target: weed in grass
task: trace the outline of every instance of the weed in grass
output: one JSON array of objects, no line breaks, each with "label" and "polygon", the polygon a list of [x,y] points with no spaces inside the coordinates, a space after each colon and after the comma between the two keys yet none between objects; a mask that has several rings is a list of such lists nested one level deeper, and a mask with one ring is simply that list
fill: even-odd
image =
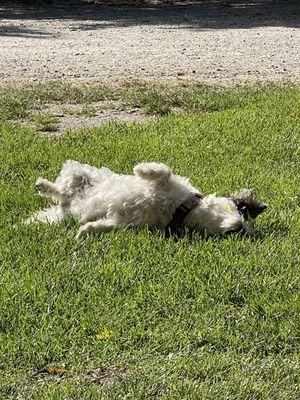
[{"label": "weed in grass", "polygon": [[58,131],[59,127],[58,126],[59,122],[58,118],[50,114],[40,114],[35,117],[35,125],[37,130],[41,132],[54,132]]},{"label": "weed in grass", "polygon": [[3,91],[5,90],[1,89],[0,92],[0,118],[5,120],[8,119],[12,120],[13,119],[21,119],[30,116],[30,110],[36,105],[29,96],[29,99],[26,94],[16,89]]}]

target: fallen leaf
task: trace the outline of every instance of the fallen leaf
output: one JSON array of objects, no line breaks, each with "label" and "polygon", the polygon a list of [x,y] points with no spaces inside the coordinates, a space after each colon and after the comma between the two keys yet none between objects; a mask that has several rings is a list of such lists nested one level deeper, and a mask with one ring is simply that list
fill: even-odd
[{"label": "fallen leaf", "polygon": [[109,330],[105,328],[103,331],[93,336],[92,337],[96,340],[105,340],[110,338],[114,336],[115,335],[114,332],[110,331]]},{"label": "fallen leaf", "polygon": [[42,373],[47,373],[51,375],[61,375],[66,373],[70,370],[65,368],[49,367],[47,367],[40,371]]}]

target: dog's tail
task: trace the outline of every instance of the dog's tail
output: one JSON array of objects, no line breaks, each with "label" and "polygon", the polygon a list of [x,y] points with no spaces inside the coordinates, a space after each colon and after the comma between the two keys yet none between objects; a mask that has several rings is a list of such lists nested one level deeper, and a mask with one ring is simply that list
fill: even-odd
[{"label": "dog's tail", "polygon": [[142,163],[135,166],[133,170],[135,175],[139,176],[143,179],[159,184],[164,184],[169,181],[170,177],[171,177],[172,173],[169,167],[162,163],[156,163],[153,162],[149,163]]},{"label": "dog's tail", "polygon": [[60,221],[64,218],[65,214],[65,213],[62,207],[58,205],[59,206],[54,206],[49,208],[40,210],[36,212],[31,216],[22,222],[25,224],[28,224],[33,223],[38,221],[44,223],[50,224],[55,223]]}]

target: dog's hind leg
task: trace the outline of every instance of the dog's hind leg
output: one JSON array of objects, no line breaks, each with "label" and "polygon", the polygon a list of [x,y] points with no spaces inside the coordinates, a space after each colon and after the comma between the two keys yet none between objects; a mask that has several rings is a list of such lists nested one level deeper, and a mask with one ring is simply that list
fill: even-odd
[{"label": "dog's hind leg", "polygon": [[119,228],[123,225],[119,223],[114,219],[112,218],[109,218],[105,219],[101,219],[91,222],[86,223],[85,225],[81,226],[76,236],[76,239],[79,239],[88,235],[92,233],[101,232],[108,232]]},{"label": "dog's hind leg", "polygon": [[64,165],[60,173],[54,183],[46,179],[38,178],[36,182],[36,188],[41,196],[45,197],[49,197],[53,200],[62,204],[66,205],[77,195],[81,194],[92,184],[89,182],[93,180],[93,172],[96,168],[81,164],[75,161],[68,160]]},{"label": "dog's hind leg", "polygon": [[45,197],[49,197],[63,205],[68,205],[75,196],[84,197],[89,188],[97,184],[108,177],[115,174],[107,168],[104,167],[99,169],[94,167],[71,160],[67,160],[64,164],[59,175],[54,182],[39,177],[36,182],[36,188],[41,196]]},{"label": "dog's hind leg", "polygon": [[89,189],[94,186],[98,184],[109,176],[113,175],[114,173],[108,169],[104,167],[99,169],[86,164],[82,164],[76,161],[68,160],[63,166],[59,175],[55,181],[54,184],[59,193],[59,196],[63,196],[65,201],[69,201],[76,197],[85,197]]},{"label": "dog's hind leg", "polygon": [[44,223],[52,224],[60,221],[64,218],[65,214],[65,213],[62,207],[58,205],[59,206],[55,206],[35,212],[32,216],[22,222],[25,224],[28,224],[33,223],[38,221]]},{"label": "dog's hind leg", "polygon": [[56,184],[46,179],[42,179],[41,177],[37,179],[35,186],[39,194],[43,197],[49,197],[53,199],[54,200],[59,201],[63,200],[63,195],[58,188]]},{"label": "dog's hind leg", "polygon": [[149,163],[142,163],[135,166],[133,170],[135,175],[139,176],[143,179],[154,182],[158,184],[165,184],[170,178],[172,174],[172,173],[169,167],[162,163],[156,163],[153,162]]}]

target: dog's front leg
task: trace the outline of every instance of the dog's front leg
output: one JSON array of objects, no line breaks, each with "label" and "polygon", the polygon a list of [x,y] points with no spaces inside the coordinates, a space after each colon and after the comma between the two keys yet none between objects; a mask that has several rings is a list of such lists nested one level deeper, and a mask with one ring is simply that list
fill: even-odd
[{"label": "dog's front leg", "polygon": [[83,237],[87,236],[92,233],[101,232],[108,232],[114,229],[118,229],[122,226],[115,221],[117,220],[111,219],[101,219],[95,221],[86,223],[85,225],[81,226],[76,236],[76,239],[79,239]]}]

